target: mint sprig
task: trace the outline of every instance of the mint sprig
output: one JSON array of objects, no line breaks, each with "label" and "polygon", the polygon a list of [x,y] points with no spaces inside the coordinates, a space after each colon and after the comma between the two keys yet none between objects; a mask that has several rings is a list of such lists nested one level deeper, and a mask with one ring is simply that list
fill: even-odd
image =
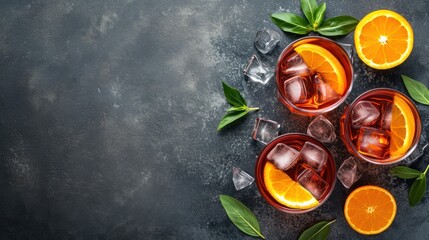
[{"label": "mint sprig", "polygon": [[411,186],[410,190],[409,191],[409,205],[413,207],[419,203],[424,196],[426,192],[426,175],[428,171],[429,167],[429,163],[424,172],[421,172],[415,169],[403,166],[397,166],[390,170],[391,173],[396,176],[403,179],[416,179]]},{"label": "mint sprig", "polygon": [[240,119],[249,113],[249,112],[259,110],[259,108],[252,108],[248,107],[246,102],[245,100],[237,89],[230,86],[224,82],[222,80],[222,84],[225,97],[227,101],[232,107],[227,110],[227,114],[223,116],[217,128],[217,131],[219,131],[228,125]]},{"label": "mint sprig", "polygon": [[338,36],[345,35],[354,30],[359,21],[353,17],[349,16],[339,16],[324,20],[326,8],[326,3],[317,4],[316,0],[301,0],[301,9],[306,19],[292,13],[275,13],[271,14],[271,19],[282,31],[298,34],[306,34],[313,31],[325,36]]}]

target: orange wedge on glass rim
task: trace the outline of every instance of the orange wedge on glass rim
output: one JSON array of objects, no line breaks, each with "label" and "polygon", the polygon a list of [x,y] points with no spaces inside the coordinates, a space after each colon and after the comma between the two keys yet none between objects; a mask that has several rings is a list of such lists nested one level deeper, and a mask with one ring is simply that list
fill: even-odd
[{"label": "orange wedge on glass rim", "polygon": [[411,52],[413,47],[414,37],[412,27],[406,19],[397,13],[389,10],[377,10],[366,15],[358,24],[355,30],[354,39],[356,51],[360,59],[369,66],[376,69],[390,69],[402,63],[407,59]]},{"label": "orange wedge on glass rim", "polygon": [[390,128],[391,132],[390,143],[390,156],[393,158],[400,157],[406,153],[412,144],[413,142],[416,127],[413,113],[410,107],[402,98],[398,96],[394,96],[393,100],[392,111],[392,120]]}]

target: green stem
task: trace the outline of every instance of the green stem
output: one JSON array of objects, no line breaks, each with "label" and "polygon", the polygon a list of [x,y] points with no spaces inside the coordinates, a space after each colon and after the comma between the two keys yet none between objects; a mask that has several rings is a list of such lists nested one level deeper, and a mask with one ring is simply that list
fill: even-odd
[{"label": "green stem", "polygon": [[426,175],[427,172],[429,168],[429,164],[428,164],[423,174]]},{"label": "green stem", "polygon": [[259,110],[259,107],[255,107],[257,108],[248,108],[249,111],[255,111]]}]

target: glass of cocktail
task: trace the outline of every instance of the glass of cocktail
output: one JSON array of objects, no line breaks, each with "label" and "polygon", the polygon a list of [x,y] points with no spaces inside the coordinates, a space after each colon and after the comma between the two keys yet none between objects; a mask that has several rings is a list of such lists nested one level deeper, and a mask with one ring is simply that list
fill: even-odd
[{"label": "glass of cocktail", "polygon": [[413,152],[419,142],[421,133],[421,119],[417,109],[410,99],[400,92],[392,89],[382,88],[369,90],[358,97],[345,110],[340,120],[340,135],[349,152],[366,161],[377,164],[391,164],[403,160]]},{"label": "glass of cocktail", "polygon": [[350,58],[344,49],[337,43],[327,38],[315,36],[302,38],[289,44],[283,51],[280,56],[276,68],[276,83],[278,90],[278,100],[287,107],[291,112],[308,116],[312,116],[322,114],[332,110],[339,106],[347,97],[351,91],[353,83],[353,69]]},{"label": "glass of cocktail", "polygon": [[257,160],[255,171],[256,180],[259,191],[266,201],[278,210],[289,213],[303,213],[311,211],[315,209],[325,202],[329,197],[334,189],[336,169],[334,161],[330,152],[325,146],[315,139],[307,135],[299,133],[290,133],[278,137],[269,143],[262,151]]}]

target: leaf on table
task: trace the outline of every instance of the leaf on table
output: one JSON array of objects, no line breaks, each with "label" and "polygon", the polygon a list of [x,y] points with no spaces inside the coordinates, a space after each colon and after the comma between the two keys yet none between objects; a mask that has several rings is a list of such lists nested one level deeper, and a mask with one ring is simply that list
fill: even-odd
[{"label": "leaf on table", "polygon": [[217,128],[217,132],[218,131],[222,129],[226,126],[245,116],[249,111],[250,110],[243,110],[241,111],[233,111],[227,112],[227,113],[221,120]]},{"label": "leaf on table", "polygon": [[349,33],[354,30],[359,21],[353,17],[349,16],[338,16],[325,20],[323,23],[316,31],[325,36],[338,36],[345,35]]},{"label": "leaf on table", "polygon": [[223,207],[229,218],[235,226],[245,233],[251,236],[260,237],[264,239],[266,238],[261,234],[259,223],[255,215],[242,203],[236,199],[232,197],[225,195],[219,195],[220,201]]},{"label": "leaf on table", "polygon": [[282,30],[286,32],[289,32],[297,34],[306,34],[311,30],[308,28],[308,24],[309,24],[306,20],[299,16],[291,13],[274,13],[272,14],[271,15],[271,20]]},{"label": "leaf on table", "polygon": [[429,105],[429,91],[427,87],[422,83],[418,81],[404,75],[401,75],[402,78],[406,88],[411,97],[416,101],[422,104]]},{"label": "leaf on table", "polygon": [[405,179],[413,179],[418,177],[423,173],[417,170],[404,166],[398,166],[393,168],[390,171],[392,174],[400,178]]},{"label": "leaf on table", "polygon": [[330,231],[330,225],[336,221],[335,219],[329,222],[325,221],[323,221],[318,223],[306,230],[301,234],[298,240],[323,240],[327,239],[327,237]]},{"label": "leaf on table", "polygon": [[326,10],[326,3],[322,3],[315,11],[314,18],[314,22],[312,23],[313,29],[317,29],[319,26],[323,24],[324,15]]},{"label": "leaf on table", "polygon": [[237,89],[230,86],[226,83],[222,81],[223,88],[226,99],[229,104],[235,107],[245,106],[247,105],[246,102]]},{"label": "leaf on table", "polygon": [[316,0],[301,0],[301,7],[302,11],[306,17],[308,21],[311,25],[314,23],[315,19],[315,12],[318,6]]},{"label": "leaf on table", "polygon": [[419,202],[420,202],[424,195],[425,195],[426,189],[426,176],[423,172],[414,182],[411,187],[409,193],[409,205],[413,207],[414,206]]}]

